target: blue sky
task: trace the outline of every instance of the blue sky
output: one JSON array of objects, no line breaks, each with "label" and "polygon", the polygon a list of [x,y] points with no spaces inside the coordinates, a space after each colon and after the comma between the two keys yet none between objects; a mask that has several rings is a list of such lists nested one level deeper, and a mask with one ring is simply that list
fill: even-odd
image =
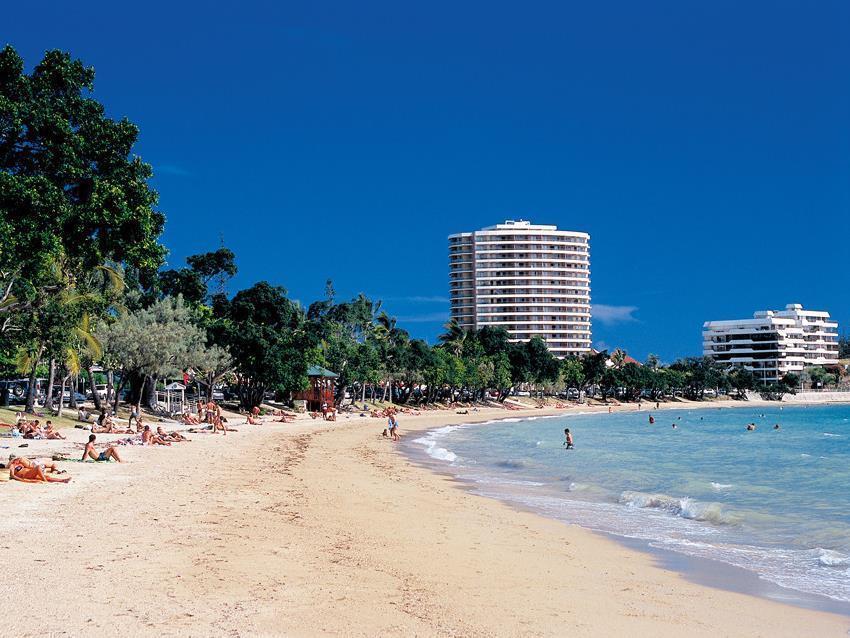
[{"label": "blue sky", "polygon": [[217,248],[220,232],[237,255],[240,269],[231,291],[262,278],[283,286],[304,303],[319,297],[329,277],[341,298],[361,291],[380,298],[413,335],[434,339],[448,314],[446,235],[520,217],[591,233],[595,342],[625,348],[640,359],[652,351],[667,359],[699,353],[702,321],[733,318],[795,302],[827,311],[850,328],[849,260],[850,210],[850,4],[845,1],[640,2],[360,2],[161,3],[12,3],[4,7],[0,41],[14,45],[32,66],[47,48],[67,49],[97,69],[96,94],[113,116],[127,116],[142,128],[138,153],[155,167],[172,266],[181,266],[186,255]]}]

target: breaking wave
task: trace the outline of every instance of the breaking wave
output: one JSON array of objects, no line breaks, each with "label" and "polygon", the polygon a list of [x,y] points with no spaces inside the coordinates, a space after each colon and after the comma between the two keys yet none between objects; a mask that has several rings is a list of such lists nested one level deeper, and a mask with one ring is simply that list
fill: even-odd
[{"label": "breaking wave", "polygon": [[703,503],[689,497],[679,498],[663,494],[651,494],[633,491],[623,491],[619,498],[619,503],[632,507],[657,509],[685,519],[701,521],[723,525],[732,525],[740,522],[740,517],[724,511],[721,504],[712,502]]}]

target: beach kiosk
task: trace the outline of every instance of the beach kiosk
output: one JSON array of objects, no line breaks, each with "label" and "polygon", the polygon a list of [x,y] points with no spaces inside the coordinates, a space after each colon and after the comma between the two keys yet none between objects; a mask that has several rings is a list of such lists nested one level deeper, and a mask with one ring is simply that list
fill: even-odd
[{"label": "beach kiosk", "polygon": [[185,394],[186,386],[177,382],[173,382],[165,386],[164,390],[157,392],[157,404],[165,409],[169,414],[183,413],[186,404],[185,399]]},{"label": "beach kiosk", "polygon": [[296,407],[303,401],[304,408],[310,412],[316,412],[321,411],[323,403],[330,407],[334,406],[334,389],[336,381],[339,375],[322,367],[313,365],[315,366],[309,366],[307,373],[309,381],[309,389],[295,394]]}]

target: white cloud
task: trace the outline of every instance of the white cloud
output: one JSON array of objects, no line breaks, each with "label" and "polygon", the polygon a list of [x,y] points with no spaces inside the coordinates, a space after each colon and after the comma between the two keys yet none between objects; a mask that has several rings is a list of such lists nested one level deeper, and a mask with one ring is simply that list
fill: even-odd
[{"label": "white cloud", "polygon": [[600,304],[593,304],[591,310],[592,320],[607,326],[634,322],[638,320],[633,314],[639,309],[635,306],[619,306]]}]

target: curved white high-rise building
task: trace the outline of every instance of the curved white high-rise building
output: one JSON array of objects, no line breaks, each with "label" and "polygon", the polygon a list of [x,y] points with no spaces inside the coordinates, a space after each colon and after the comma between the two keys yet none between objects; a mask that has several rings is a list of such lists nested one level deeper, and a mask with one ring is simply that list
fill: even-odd
[{"label": "curved white high-rise building", "polygon": [[536,225],[529,222],[509,220],[503,223],[472,232],[449,235],[451,315],[464,329],[480,329],[486,326],[499,326],[505,328],[513,341],[524,341],[538,335],[545,340],[551,352],[560,357],[590,351],[591,341],[589,235],[583,232],[558,230],[555,225]]}]

